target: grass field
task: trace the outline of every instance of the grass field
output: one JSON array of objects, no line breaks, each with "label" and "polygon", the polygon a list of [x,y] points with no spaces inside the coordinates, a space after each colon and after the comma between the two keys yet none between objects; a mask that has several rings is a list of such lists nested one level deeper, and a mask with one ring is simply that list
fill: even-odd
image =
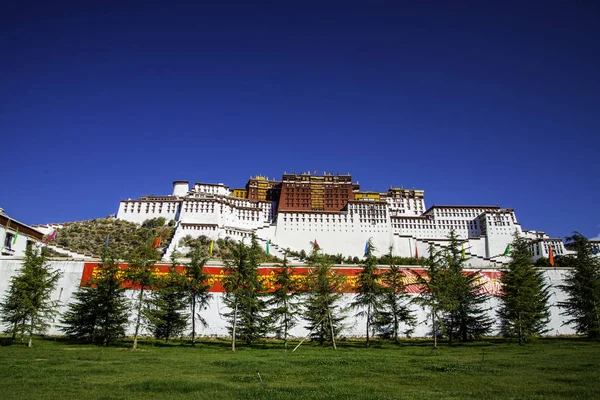
[{"label": "grass field", "polygon": [[[222,399],[279,399],[302,398],[337,399],[456,399],[471,398],[498,399],[600,399],[600,344],[571,339],[546,339],[527,346],[490,341],[450,347],[442,345],[435,351],[429,342],[406,342],[400,346],[382,342],[366,349],[362,343],[342,342],[337,351],[305,343],[294,353],[288,352],[285,360],[282,344],[274,343],[241,348],[232,354],[226,342],[204,341],[194,348],[178,343],[169,346],[142,342],[141,350],[134,352],[125,347],[102,348],[90,345],[74,345],[60,340],[36,339],[33,349],[16,345],[0,347],[0,399]],[[263,381],[261,385],[257,370]]]}]

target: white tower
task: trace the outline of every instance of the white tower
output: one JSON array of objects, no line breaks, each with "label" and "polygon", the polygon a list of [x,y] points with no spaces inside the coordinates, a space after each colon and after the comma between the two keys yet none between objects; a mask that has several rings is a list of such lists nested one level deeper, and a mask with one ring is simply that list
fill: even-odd
[{"label": "white tower", "polygon": [[184,197],[189,191],[189,182],[187,181],[174,181],[173,184],[173,191],[172,195],[175,196],[180,197]]}]

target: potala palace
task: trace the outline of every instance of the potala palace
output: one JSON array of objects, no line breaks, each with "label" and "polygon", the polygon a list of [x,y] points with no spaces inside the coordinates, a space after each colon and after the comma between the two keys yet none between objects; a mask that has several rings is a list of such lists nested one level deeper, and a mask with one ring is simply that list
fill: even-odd
[{"label": "potala palace", "polygon": [[204,235],[215,240],[228,237],[237,240],[247,239],[254,233],[263,244],[270,240],[271,253],[282,258],[284,249],[309,251],[315,239],[325,253],[361,257],[367,240],[371,238],[379,253],[386,253],[391,245],[395,256],[410,257],[427,255],[430,244],[442,249],[447,243],[449,234],[453,229],[463,242],[467,266],[500,266],[509,260],[503,254],[515,231],[532,240],[530,247],[533,260],[547,256],[551,246],[555,255],[562,255],[567,252],[560,238],[550,238],[543,232],[522,229],[513,209],[496,206],[451,206],[433,205],[426,209],[423,190],[391,188],[385,192],[361,191],[358,183],[353,183],[350,175],[312,173],[290,174],[284,173],[281,180],[258,176],[250,178],[245,187],[231,189],[224,184],[196,183],[192,186],[186,181],[174,181],[171,196],[149,196],[121,201],[117,218],[138,223],[151,218],[162,217],[176,222],[175,233],[164,254],[167,259],[183,237]]},{"label": "potala palace", "polygon": [[[510,261],[503,254],[515,231],[530,239],[530,249],[533,260],[548,256],[551,247],[556,255],[568,254],[561,239],[550,238],[542,232],[523,230],[518,222],[513,209],[496,206],[426,206],[422,190],[391,188],[385,192],[361,191],[358,183],[353,183],[350,174],[284,174],[280,181],[260,176],[251,178],[244,188],[231,189],[223,184],[195,183],[192,187],[187,181],[175,181],[171,195],[145,196],[137,200],[121,200],[117,218],[137,223],[159,217],[175,221],[175,230],[171,241],[165,244],[163,258],[168,259],[175,248],[185,236],[197,237],[204,235],[213,239],[226,238],[248,241],[254,233],[264,245],[269,240],[271,254],[283,258],[285,249],[309,251],[315,239],[324,252],[362,258],[366,240],[372,239],[379,252],[386,253],[391,244],[395,255],[407,257],[427,256],[430,244],[439,249],[447,245],[450,232],[454,230],[463,242],[467,270],[479,273],[485,285],[490,316],[495,316],[500,288],[499,279],[503,265]],[[0,240],[3,244],[0,256],[0,295],[6,293],[11,277],[20,270],[26,247],[42,244],[63,255],[49,260],[51,267],[62,274],[51,297],[59,303],[58,312],[65,313],[78,288],[100,260],[91,254],[85,254],[50,243],[42,236],[51,237],[63,224],[29,226],[10,217],[0,208]],[[209,326],[198,328],[201,336],[228,336],[222,295],[216,284],[221,278],[223,260],[213,259],[204,268],[211,277],[213,295],[204,316]],[[545,267],[544,275],[551,288],[551,321],[548,326],[552,334],[574,334],[558,306],[567,296],[561,288],[568,270]],[[355,316],[348,319],[343,333],[348,336],[365,336],[363,318]],[[427,336],[427,314],[424,308],[413,306],[418,322],[414,336]],[[335,266],[351,279],[360,267],[339,265]],[[341,301],[344,308],[352,302],[355,293],[343,292]],[[291,332],[293,336],[304,337],[307,332],[302,323]],[[49,329],[51,334],[60,334],[59,322],[55,321]],[[290,257],[291,265],[298,269],[305,267],[300,261]],[[264,265],[262,275],[269,275],[273,265]],[[401,266],[407,270],[423,268],[419,266]],[[131,298],[136,298],[135,290],[129,290]],[[168,268],[168,261],[159,267]],[[593,246],[600,247],[600,242],[595,241]]]}]

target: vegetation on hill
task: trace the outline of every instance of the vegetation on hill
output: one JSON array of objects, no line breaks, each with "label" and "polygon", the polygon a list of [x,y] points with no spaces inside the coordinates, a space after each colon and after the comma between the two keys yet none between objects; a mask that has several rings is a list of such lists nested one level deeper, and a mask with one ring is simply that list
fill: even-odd
[{"label": "vegetation on hill", "polygon": [[[388,253],[382,255],[379,257],[373,256],[376,261],[376,264],[381,265],[418,265],[425,266],[427,263],[427,259],[423,258],[405,257],[393,256]],[[322,253],[322,256],[326,258],[330,262],[334,264],[352,264],[356,265],[360,264],[364,261],[356,256],[353,257],[349,256],[345,257],[341,254],[331,255],[333,254]],[[298,251],[294,251],[288,248],[284,250],[284,251],[287,256],[292,256],[304,261],[308,261],[309,256],[305,250]]]},{"label": "vegetation on hill", "polygon": [[[238,242],[230,237],[220,238],[214,241],[205,235],[202,235],[197,238],[193,238],[191,235],[187,235],[179,241],[178,246],[180,246],[188,249],[188,251],[181,252],[183,255],[191,258],[192,254],[198,250],[207,254],[209,254],[214,258],[219,258],[223,260],[231,260],[235,258],[236,251]],[[263,247],[263,251],[258,254],[259,262],[262,263],[277,263],[282,261],[281,259],[271,254],[267,255],[265,250]]]},{"label": "vegetation on hill", "polygon": [[53,244],[60,245],[77,251],[89,253],[99,256],[105,248],[108,235],[108,248],[116,254],[125,256],[130,254],[139,247],[149,243],[154,243],[160,235],[162,243],[157,247],[160,248],[168,244],[173,234],[175,222],[171,221],[167,222],[164,217],[146,220],[140,225],[127,221],[110,218],[104,218],[71,223],[57,230],[57,236]]},{"label": "vegetation on hill", "polygon": [[[160,234],[161,242],[159,249],[167,245],[173,236],[175,221],[166,221],[163,217],[145,220],[142,225],[109,217],[71,223],[57,230],[57,237],[52,243],[77,251],[100,256],[105,247],[107,235],[109,238],[109,248],[112,252],[125,258],[134,250],[146,244],[154,242]],[[228,260],[232,259],[236,241],[230,237],[220,238],[214,241],[204,234],[196,238],[188,235],[179,240],[176,247],[187,249],[180,254],[188,258],[195,249],[202,250],[213,257]],[[379,257],[375,257],[378,265],[426,265],[426,258],[401,257],[384,254]],[[358,257],[345,257],[341,254],[321,254],[333,264],[359,264],[363,261]],[[303,261],[308,261],[308,256],[304,250],[298,251],[283,249],[284,253],[290,257],[294,257]],[[281,263],[282,259],[272,254],[267,254],[263,251],[260,259],[260,263]],[[47,247],[44,251],[47,257],[61,256],[61,254]],[[212,253],[210,250],[212,242]]]}]

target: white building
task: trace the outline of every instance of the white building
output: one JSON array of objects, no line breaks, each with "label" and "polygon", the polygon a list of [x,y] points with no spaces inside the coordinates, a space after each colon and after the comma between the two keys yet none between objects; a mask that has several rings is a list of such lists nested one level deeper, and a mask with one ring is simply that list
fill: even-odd
[{"label": "white building", "polygon": [[43,237],[43,233],[23,223],[11,218],[5,214],[4,210],[0,207],[0,253],[2,256],[15,257],[24,257],[27,246],[31,246],[35,243],[41,241]]},{"label": "white building", "polygon": [[379,254],[387,253],[391,245],[393,254],[404,257],[427,256],[431,245],[438,250],[448,245],[449,232],[454,231],[462,242],[467,265],[476,266],[502,265],[510,259],[503,255],[515,232],[535,241],[531,246],[534,259],[548,255],[549,246],[553,246],[555,256],[567,253],[561,240],[548,238],[545,234],[532,231],[523,231],[512,209],[498,206],[433,206],[425,210],[424,192],[420,190],[391,189],[384,195],[356,192],[355,199],[347,201],[346,206],[339,211],[305,210],[293,211],[278,211],[277,201],[253,200],[233,196],[233,190],[222,184],[195,183],[190,190],[188,181],[175,181],[171,196],[146,196],[136,200],[121,200],[117,218],[139,223],[151,218],[162,217],[176,222],[175,234],[165,253],[166,259],[186,234],[195,237],[204,235],[214,239],[229,237],[236,240],[246,239],[255,233],[261,242],[271,241],[273,255],[283,256],[282,249],[311,251],[311,242],[316,240],[325,253],[347,256],[363,256],[366,241],[371,238]]}]

